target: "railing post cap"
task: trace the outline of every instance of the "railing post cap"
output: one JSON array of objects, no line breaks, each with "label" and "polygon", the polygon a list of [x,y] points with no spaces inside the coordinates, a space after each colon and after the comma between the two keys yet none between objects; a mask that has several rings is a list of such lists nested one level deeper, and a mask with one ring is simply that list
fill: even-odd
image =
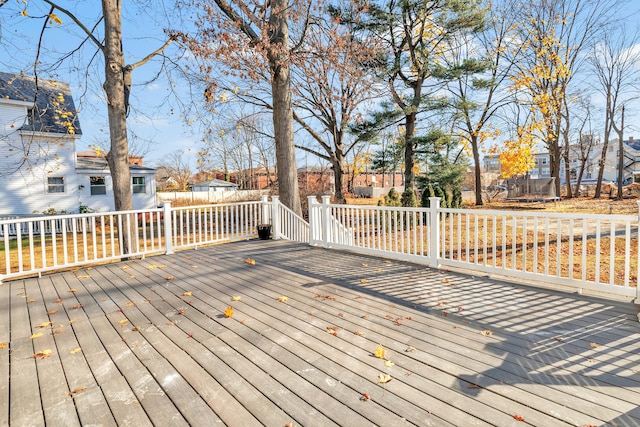
[{"label": "railing post cap", "polygon": [[278,195],[274,195],[270,197],[273,199],[271,200],[275,201],[279,200],[279,196]]},{"label": "railing post cap", "polygon": [[322,195],[322,200],[324,204],[329,204],[330,202],[331,196],[329,195]]}]

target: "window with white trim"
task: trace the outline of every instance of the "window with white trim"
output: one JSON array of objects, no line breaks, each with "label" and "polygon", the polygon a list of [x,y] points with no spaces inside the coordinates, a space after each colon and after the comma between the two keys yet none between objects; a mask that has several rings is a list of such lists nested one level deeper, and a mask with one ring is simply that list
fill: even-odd
[{"label": "window with white trim", "polygon": [[47,180],[48,187],[47,188],[47,192],[50,193],[64,193],[65,191],[64,181],[64,177],[48,177]]},{"label": "window with white trim", "polygon": [[145,177],[133,177],[132,180],[133,187],[132,188],[132,192],[135,193],[146,193]]},{"label": "window with white trim", "polygon": [[95,176],[90,176],[90,195],[106,195],[106,186],[105,177]]}]

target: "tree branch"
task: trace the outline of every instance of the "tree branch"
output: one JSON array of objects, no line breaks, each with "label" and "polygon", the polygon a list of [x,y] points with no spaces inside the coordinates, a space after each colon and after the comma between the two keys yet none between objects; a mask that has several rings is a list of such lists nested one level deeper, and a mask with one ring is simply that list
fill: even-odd
[{"label": "tree branch", "polygon": [[[48,0],[43,0],[52,7],[60,11],[66,15],[74,21],[96,45],[100,50],[104,50],[104,46],[93,34],[75,15],[66,9],[61,7],[52,1]],[[101,16],[100,20],[104,19]]]},{"label": "tree branch", "polygon": [[162,46],[151,53],[141,60],[133,64],[126,66],[133,70],[134,69],[145,64],[155,56],[163,52],[173,41],[173,39],[169,38]]}]

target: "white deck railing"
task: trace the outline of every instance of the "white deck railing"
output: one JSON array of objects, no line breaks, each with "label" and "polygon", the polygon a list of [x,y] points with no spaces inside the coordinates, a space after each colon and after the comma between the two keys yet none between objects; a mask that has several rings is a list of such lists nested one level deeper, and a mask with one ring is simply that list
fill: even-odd
[{"label": "white deck railing", "polygon": [[439,198],[431,198],[431,208],[415,208],[333,205],[324,197],[321,205],[311,196],[309,203],[311,230],[311,244],[346,249],[398,259],[422,262],[434,267],[447,266],[541,282],[597,291],[640,298],[638,287],[640,268],[637,255],[640,250],[638,235],[639,215],[596,215],[451,209],[439,208]]}]

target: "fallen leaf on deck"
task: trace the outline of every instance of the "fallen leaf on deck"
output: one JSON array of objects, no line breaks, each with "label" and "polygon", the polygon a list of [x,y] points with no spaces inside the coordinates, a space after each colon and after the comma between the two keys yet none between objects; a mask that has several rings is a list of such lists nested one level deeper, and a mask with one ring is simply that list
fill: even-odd
[{"label": "fallen leaf on deck", "polygon": [[482,387],[476,384],[470,384],[466,387],[469,389],[481,389]]},{"label": "fallen leaf on deck", "polygon": [[279,302],[286,302],[288,301],[288,297],[284,296],[280,296],[278,299]]},{"label": "fallen leaf on deck", "polygon": [[55,331],[54,329],[53,335],[55,336],[61,334],[63,332],[62,329],[56,329]]},{"label": "fallen leaf on deck", "polygon": [[368,267],[368,264],[366,263],[362,263],[363,268],[364,267]]},{"label": "fallen leaf on deck", "polygon": [[448,279],[444,278],[442,279],[442,283],[446,283],[444,284],[450,283],[450,281]]},{"label": "fallen leaf on deck", "polygon": [[89,278],[92,276],[88,275],[77,275],[76,277],[80,279],[85,278]]},{"label": "fallen leaf on deck", "polygon": [[564,338],[557,336],[553,338],[556,339],[554,340],[561,342],[565,341],[564,340]]},{"label": "fallen leaf on deck", "polygon": [[246,263],[250,265],[255,265],[256,263],[256,261],[254,259],[248,258],[245,260],[245,264]]},{"label": "fallen leaf on deck", "polygon": [[72,310],[78,309],[84,306],[83,304],[78,304],[80,305],[74,305],[70,307],[68,307]]},{"label": "fallen leaf on deck", "polygon": [[129,301],[128,300],[125,304],[126,307],[131,307],[136,305],[133,302]]},{"label": "fallen leaf on deck", "polygon": [[239,296],[232,296],[231,301],[238,301],[242,298]]},{"label": "fallen leaf on deck", "polygon": [[384,362],[385,366],[387,367],[391,367],[395,365],[394,363],[388,360]]},{"label": "fallen leaf on deck", "polygon": [[228,308],[224,310],[224,313],[225,317],[230,318],[233,316],[233,307],[229,306],[230,307],[226,307]]},{"label": "fallen leaf on deck", "polygon": [[388,382],[392,380],[392,377],[388,374],[384,374],[380,373],[378,377],[378,382],[382,384],[388,383]]},{"label": "fallen leaf on deck", "polygon": [[382,269],[381,268],[377,268],[376,271],[377,272],[382,272]]},{"label": "fallen leaf on deck", "polygon": [[360,282],[361,284],[365,284],[368,283],[367,279],[361,279]]},{"label": "fallen leaf on deck", "polygon": [[48,349],[44,350],[43,350],[37,353],[34,353],[33,356],[34,358],[38,358],[42,359],[46,358],[50,356],[52,352],[52,350]]},{"label": "fallen leaf on deck", "polygon": [[59,298],[54,301],[56,303],[62,303],[62,299]]},{"label": "fallen leaf on deck", "polygon": [[76,348],[70,351],[70,354],[76,354],[81,352],[82,351],[80,347]]},{"label": "fallen leaf on deck", "polygon": [[49,327],[53,325],[53,322],[43,322],[36,326],[39,328],[44,328]]},{"label": "fallen leaf on deck", "polygon": [[175,325],[174,324],[174,322],[169,322],[171,321],[165,323],[168,325],[171,326]]},{"label": "fallen leaf on deck", "polygon": [[599,344],[595,342],[589,342],[589,344],[592,348],[596,348],[600,347],[600,344]]},{"label": "fallen leaf on deck", "polygon": [[188,292],[184,292],[183,295],[184,296],[192,296],[192,291],[186,291]]},{"label": "fallen leaf on deck", "polygon": [[360,399],[364,401],[369,401],[370,399],[370,395],[367,393],[362,393],[362,394]]},{"label": "fallen leaf on deck", "polygon": [[124,270],[131,268],[127,265],[126,265],[121,268]]},{"label": "fallen leaf on deck", "polygon": [[334,326],[328,326],[326,330],[328,331],[326,332],[335,336],[337,336],[337,335],[339,328],[340,327]]},{"label": "fallen leaf on deck", "polygon": [[166,280],[170,281],[175,279],[175,277],[171,275],[169,275],[165,277],[165,281]]},{"label": "fallen leaf on deck", "polygon": [[493,332],[490,330],[483,330],[479,332],[484,336],[492,336]]},{"label": "fallen leaf on deck", "polygon": [[0,342],[0,349],[3,349],[7,347],[7,343],[6,342],[2,342],[1,344]]},{"label": "fallen leaf on deck", "polygon": [[447,317],[449,313],[445,311],[443,311],[442,313],[441,311],[441,316],[443,317]]},{"label": "fallen leaf on deck", "polygon": [[444,307],[448,305],[447,301],[440,301],[437,303],[437,307]]},{"label": "fallen leaf on deck", "polygon": [[117,322],[120,324],[124,324],[128,323],[128,319],[122,319]]},{"label": "fallen leaf on deck", "polygon": [[412,352],[416,350],[413,346],[409,346],[403,351],[408,352]]},{"label": "fallen leaf on deck", "polygon": [[513,418],[518,421],[524,421],[524,417],[520,415],[514,415]]},{"label": "fallen leaf on deck", "polygon": [[385,260],[384,263],[387,264],[391,264],[391,261],[389,260]]},{"label": "fallen leaf on deck", "polygon": [[286,427],[294,427],[294,426],[293,422],[288,422],[290,423],[287,423],[283,426]]},{"label": "fallen leaf on deck", "polygon": [[84,387],[79,387],[75,389],[70,391],[69,394],[70,396],[74,396],[73,395],[86,390],[88,388]]},{"label": "fallen leaf on deck", "polygon": [[159,268],[154,264],[152,264],[148,266],[147,269],[152,269]]},{"label": "fallen leaf on deck", "polygon": [[137,277],[134,275],[130,275],[129,277],[130,279],[134,279]]},{"label": "fallen leaf on deck", "polygon": [[69,290],[69,292],[76,293],[77,291],[77,289],[73,288]]},{"label": "fallen leaf on deck", "polygon": [[358,330],[357,330],[353,332],[355,333],[354,334],[358,336],[364,336],[364,333]]},{"label": "fallen leaf on deck", "polygon": [[199,267],[196,265],[191,265],[191,268],[195,268],[194,269]]},{"label": "fallen leaf on deck", "polygon": [[43,336],[43,333],[39,332],[37,333],[32,334],[30,338],[33,339],[38,338]]},{"label": "fallen leaf on deck", "polygon": [[31,299],[26,302],[28,303],[33,303],[37,301],[35,299]]},{"label": "fallen leaf on deck", "polygon": [[179,315],[184,315],[185,313],[183,309],[179,309],[178,312]]},{"label": "fallen leaf on deck", "polygon": [[379,345],[374,352],[374,356],[378,358],[384,359],[386,354],[386,352],[384,348],[380,343]]},{"label": "fallen leaf on deck", "polygon": [[56,309],[52,310],[50,310],[46,313],[49,315],[52,315],[58,312],[58,310]]}]

